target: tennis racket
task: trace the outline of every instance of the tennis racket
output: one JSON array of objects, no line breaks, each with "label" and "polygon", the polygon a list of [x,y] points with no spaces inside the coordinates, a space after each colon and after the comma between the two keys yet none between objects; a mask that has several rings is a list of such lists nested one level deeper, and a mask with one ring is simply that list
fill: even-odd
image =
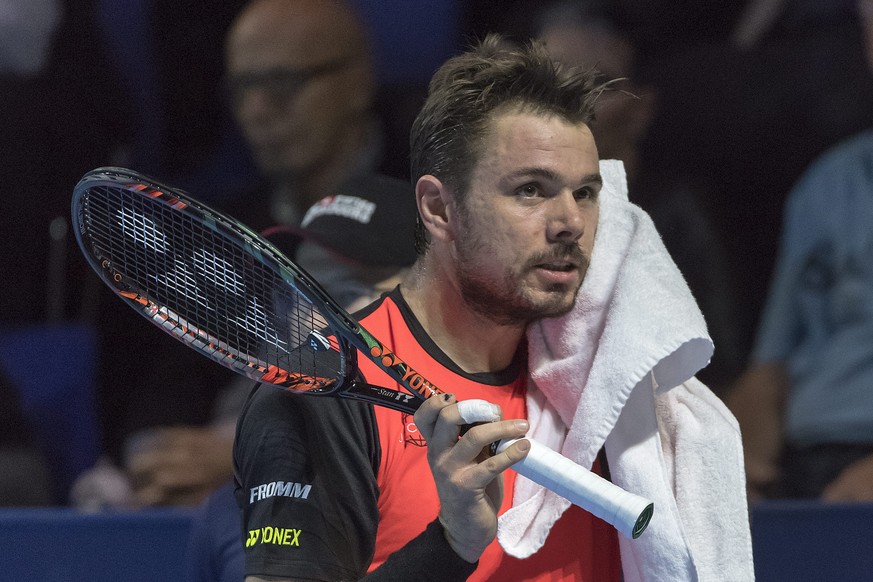
[{"label": "tennis racket", "polygon": [[[182,343],[234,371],[256,381],[270,383],[300,394],[355,399],[413,414],[423,400],[442,392],[375,338],[325,292],[314,279],[255,232],[230,217],[212,209],[180,191],[126,169],[109,167],[91,170],[75,186],[72,202],[73,226],[77,241],[90,265],[124,302]],[[545,447],[533,447],[539,453],[512,467],[537,482],[536,472],[526,473],[526,466],[555,467],[562,458],[562,475],[551,475],[543,482],[557,492],[612,524],[629,537],[637,537],[647,527],[653,504],[612,484]],[[358,380],[357,354],[368,356],[404,390],[377,386]]]}]

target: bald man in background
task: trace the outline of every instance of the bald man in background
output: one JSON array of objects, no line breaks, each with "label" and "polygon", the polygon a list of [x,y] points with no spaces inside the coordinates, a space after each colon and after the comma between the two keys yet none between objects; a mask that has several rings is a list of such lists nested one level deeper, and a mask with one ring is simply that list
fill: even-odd
[{"label": "bald man in background", "polygon": [[[302,212],[342,183],[378,169],[383,146],[380,124],[375,113],[375,78],[367,34],[354,12],[343,3],[331,0],[255,0],[244,9],[230,29],[226,45],[226,67],[227,87],[233,112],[265,182],[267,208],[259,207],[239,212],[256,228],[265,222],[298,223]],[[257,196],[245,196],[237,201],[244,207],[256,202]]]},{"label": "bald man in background", "polygon": [[[305,211],[315,202],[339,191],[354,192],[356,184],[373,183],[383,156],[383,137],[380,119],[375,112],[376,84],[368,34],[351,7],[335,0],[254,0],[242,9],[227,32],[225,47],[225,78],[227,98],[262,179],[256,190],[237,194],[219,208],[259,232],[280,225],[298,227]],[[236,396],[228,403],[224,396],[237,390],[216,390],[214,423],[198,426],[168,422],[139,429],[126,439],[123,469],[131,488],[129,496],[113,494],[112,499],[127,499],[133,505],[189,505],[198,503],[231,476],[230,453],[236,416]],[[155,388],[196,391],[215,364],[183,349],[170,338],[159,337],[155,340],[178,365],[149,370],[137,382],[147,394]],[[321,245],[292,243],[280,247],[320,280],[348,284],[352,276],[347,267]],[[105,505],[99,485],[90,484],[84,505]]]}]

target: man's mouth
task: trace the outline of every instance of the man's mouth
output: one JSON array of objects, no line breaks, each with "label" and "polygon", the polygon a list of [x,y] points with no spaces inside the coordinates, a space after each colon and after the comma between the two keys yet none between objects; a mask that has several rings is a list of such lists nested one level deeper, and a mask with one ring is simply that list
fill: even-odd
[{"label": "man's mouth", "polygon": [[542,263],[536,266],[542,269],[554,271],[565,272],[572,271],[578,269],[578,266],[574,263],[566,261],[558,261],[554,262]]}]

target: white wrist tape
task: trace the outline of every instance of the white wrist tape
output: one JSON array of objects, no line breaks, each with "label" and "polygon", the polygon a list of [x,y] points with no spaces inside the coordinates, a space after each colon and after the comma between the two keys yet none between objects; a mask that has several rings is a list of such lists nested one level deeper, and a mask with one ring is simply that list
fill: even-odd
[{"label": "white wrist tape", "polygon": [[478,422],[491,422],[500,420],[500,411],[499,407],[484,400],[476,399],[471,399],[458,402],[458,411],[463,421],[467,424],[472,424]]}]

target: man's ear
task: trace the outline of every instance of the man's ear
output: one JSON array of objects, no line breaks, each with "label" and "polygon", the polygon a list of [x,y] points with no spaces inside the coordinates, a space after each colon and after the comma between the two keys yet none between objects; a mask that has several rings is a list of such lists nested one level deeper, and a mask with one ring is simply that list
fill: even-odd
[{"label": "man's ear", "polygon": [[453,237],[452,193],[439,179],[431,175],[423,175],[416,184],[416,199],[422,223],[428,231],[432,240],[450,241]]}]

